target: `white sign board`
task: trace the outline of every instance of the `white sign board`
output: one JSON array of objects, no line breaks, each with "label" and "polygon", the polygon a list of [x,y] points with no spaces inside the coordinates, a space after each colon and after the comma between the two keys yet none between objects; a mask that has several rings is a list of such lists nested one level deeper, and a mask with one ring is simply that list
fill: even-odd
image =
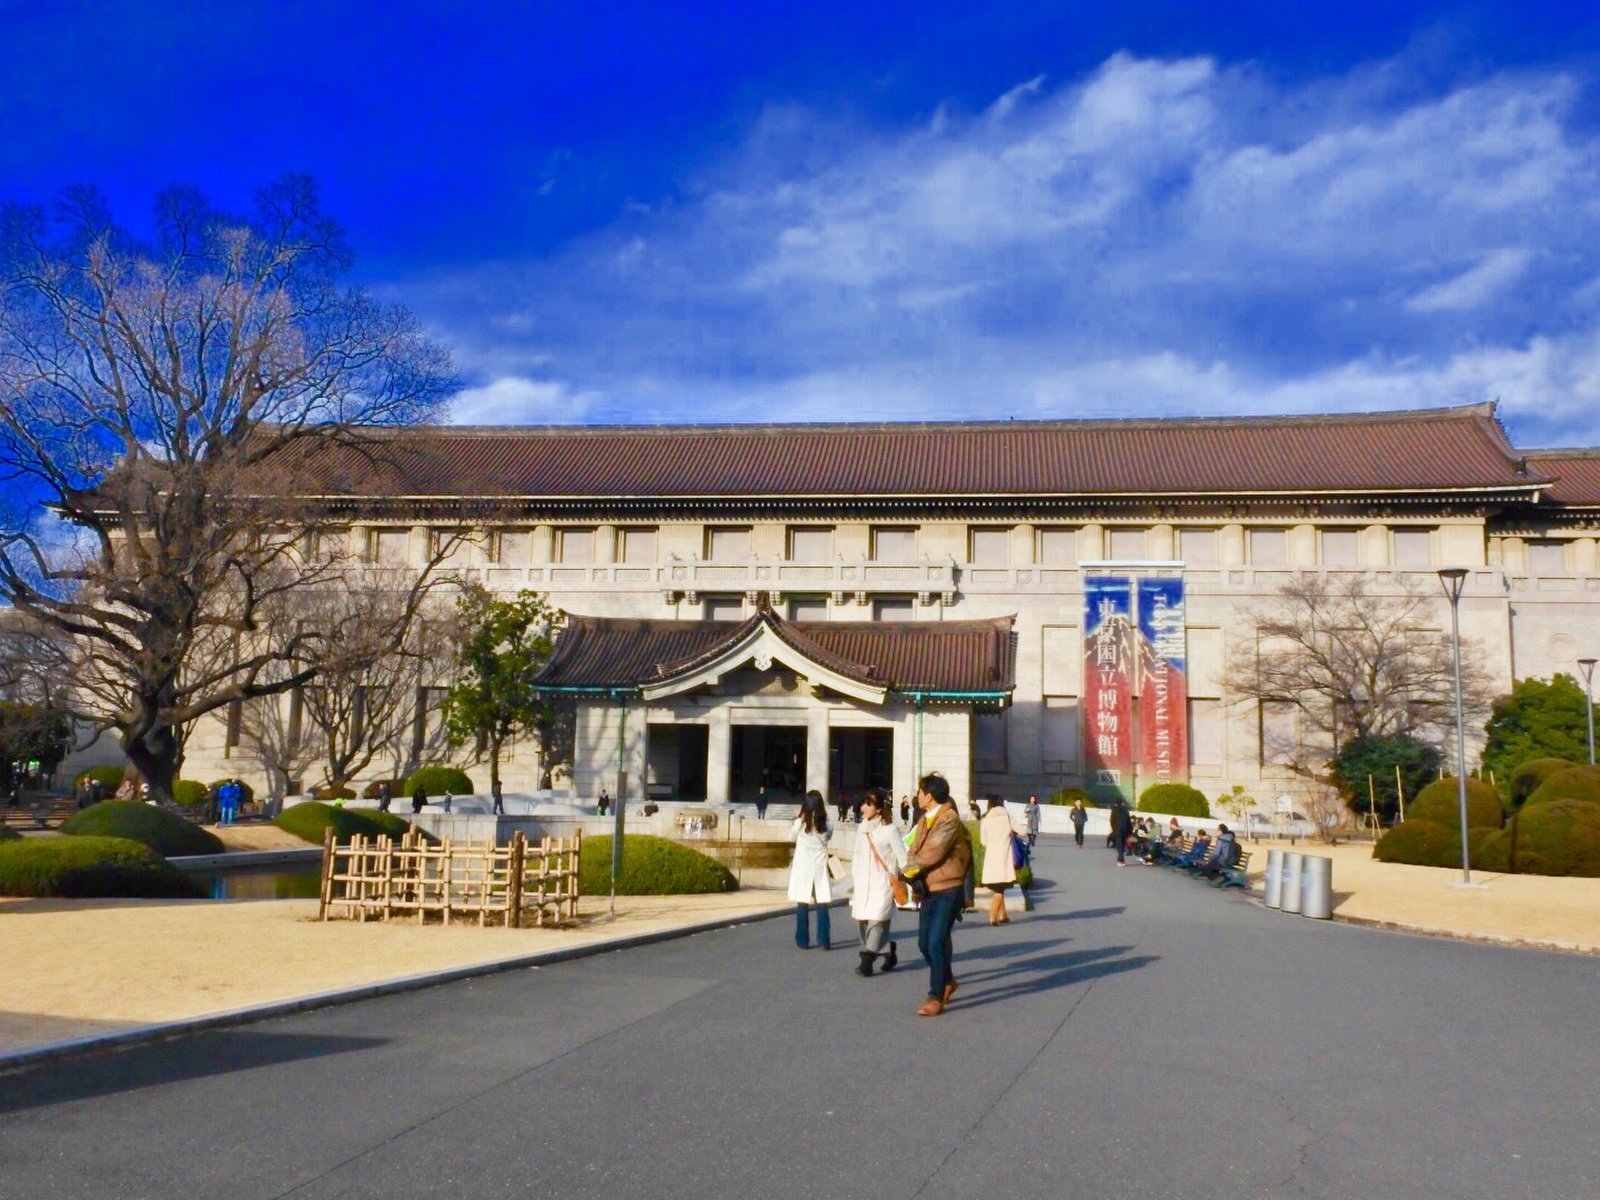
[{"label": "white sign board", "polygon": [[1275,813],[1286,816],[1293,812],[1293,797],[1285,792],[1277,796],[1275,800]]}]

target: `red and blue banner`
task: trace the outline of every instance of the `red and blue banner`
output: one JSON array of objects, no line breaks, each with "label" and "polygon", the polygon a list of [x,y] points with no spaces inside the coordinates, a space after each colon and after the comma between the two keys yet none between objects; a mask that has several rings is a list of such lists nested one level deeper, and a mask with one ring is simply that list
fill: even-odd
[{"label": "red and blue banner", "polygon": [[1137,585],[1140,677],[1138,779],[1139,786],[1188,781],[1187,708],[1184,583],[1180,578],[1141,578]]},{"label": "red and blue banner", "polygon": [[1133,692],[1137,665],[1133,619],[1133,589],[1129,577],[1089,577],[1085,581],[1083,720],[1083,781],[1086,790],[1097,799],[1110,800],[1115,792],[1131,800],[1135,762],[1133,727]]}]

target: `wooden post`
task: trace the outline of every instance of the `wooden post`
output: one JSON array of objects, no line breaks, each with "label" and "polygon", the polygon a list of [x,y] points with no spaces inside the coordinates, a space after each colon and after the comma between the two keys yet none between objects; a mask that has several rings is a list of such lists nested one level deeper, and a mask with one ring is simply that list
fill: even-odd
[{"label": "wooden post", "polygon": [[324,850],[319,891],[319,920],[326,920],[331,896],[331,880],[333,871],[334,843],[334,832],[331,825],[324,830]]},{"label": "wooden post", "polygon": [[1369,810],[1375,842],[1376,841],[1380,827],[1376,811],[1375,800],[1375,785],[1373,776],[1370,772],[1368,777],[1369,787]]},{"label": "wooden post", "polygon": [[1397,790],[1398,818],[1399,822],[1403,823],[1405,819],[1403,780],[1400,763],[1395,763],[1395,769]]},{"label": "wooden post", "polygon": [[508,904],[507,927],[520,928],[526,843],[525,835],[519,830],[513,835],[508,881],[510,894]]}]

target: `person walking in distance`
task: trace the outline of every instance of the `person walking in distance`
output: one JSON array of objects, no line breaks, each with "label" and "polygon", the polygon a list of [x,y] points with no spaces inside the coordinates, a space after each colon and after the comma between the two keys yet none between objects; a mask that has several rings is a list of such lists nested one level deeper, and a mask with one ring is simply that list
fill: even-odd
[{"label": "person walking in distance", "polygon": [[1128,841],[1132,833],[1133,821],[1125,799],[1119,795],[1112,806],[1110,814],[1111,831],[1116,851],[1118,867],[1126,866],[1125,855]]},{"label": "person walking in distance", "polygon": [[1041,811],[1036,794],[1030,794],[1027,802],[1026,815],[1027,847],[1031,850],[1035,845],[1040,828],[1041,818]]},{"label": "person walking in distance", "polygon": [[827,846],[830,834],[826,804],[820,793],[813,789],[802,797],[798,814],[790,827],[796,846],[789,876],[788,897],[796,906],[795,944],[799,949],[808,949],[811,944],[809,913],[815,908],[818,946],[825,950],[830,949],[831,933],[829,908],[832,898],[827,862]]},{"label": "person walking in distance", "polygon": [[854,885],[850,912],[857,922],[861,946],[857,973],[865,978],[871,976],[876,962],[881,956],[884,971],[893,970],[898,961],[895,943],[888,938],[895,907],[895,891],[899,872],[906,863],[905,847],[892,822],[891,798],[885,790],[871,789],[862,799],[863,818],[857,830],[852,867]]},{"label": "person walking in distance", "polygon": [[492,807],[492,815],[504,815],[505,811],[503,800],[503,785],[499,779],[494,779],[491,790],[493,803]]},{"label": "person walking in distance", "polygon": [[1080,848],[1084,845],[1084,833],[1087,820],[1087,811],[1081,796],[1074,801],[1069,813],[1069,817],[1073,827],[1076,846]]},{"label": "person walking in distance", "polygon": [[1009,923],[1005,905],[1005,890],[1017,882],[1012,843],[1015,833],[1010,816],[1002,799],[997,796],[989,796],[987,809],[979,824],[980,841],[984,852],[980,883],[992,893],[988,918],[990,926]]},{"label": "person walking in distance", "polygon": [[390,781],[385,780],[380,783],[377,796],[379,803],[379,811],[386,813],[390,811],[393,798],[393,788]]},{"label": "person walking in distance", "polygon": [[920,816],[908,853],[904,875],[923,895],[919,916],[918,945],[930,971],[929,995],[916,1013],[930,1017],[941,1015],[959,987],[953,973],[952,929],[961,914],[972,851],[970,838],[951,798],[947,781],[935,772],[920,779],[916,799]]}]

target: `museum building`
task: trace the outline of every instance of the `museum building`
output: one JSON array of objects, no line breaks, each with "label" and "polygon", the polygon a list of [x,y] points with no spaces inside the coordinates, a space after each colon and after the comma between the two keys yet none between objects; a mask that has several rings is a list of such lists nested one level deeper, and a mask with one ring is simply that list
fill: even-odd
[{"label": "museum building", "polygon": [[[472,530],[446,567],[502,593],[536,590],[569,615],[541,688],[577,705],[570,783],[575,793],[739,801],[882,786],[904,795],[922,770],[943,771],[958,796],[1100,786],[1134,792],[1157,780],[1188,780],[1211,796],[1240,784],[1255,795],[1293,789],[1292,775],[1268,748],[1293,735],[1294,710],[1239,702],[1224,689],[1228,656],[1256,639],[1254,613],[1297,573],[1360,574],[1374,593],[1439,595],[1434,633],[1450,628],[1436,570],[1468,567],[1461,623],[1499,682],[1567,670],[1600,646],[1600,451],[1517,449],[1488,404],[1392,413],[1254,418],[913,424],[436,428],[386,434],[382,452],[330,449],[317,464],[322,496],[357,554],[374,569],[421,563],[443,533]],[[435,758],[441,686],[423,688],[397,742],[395,767]],[[250,776],[223,720],[198,728],[187,753],[194,770]],[[533,789],[541,773],[536,752],[524,742],[503,766],[508,791]]]}]

